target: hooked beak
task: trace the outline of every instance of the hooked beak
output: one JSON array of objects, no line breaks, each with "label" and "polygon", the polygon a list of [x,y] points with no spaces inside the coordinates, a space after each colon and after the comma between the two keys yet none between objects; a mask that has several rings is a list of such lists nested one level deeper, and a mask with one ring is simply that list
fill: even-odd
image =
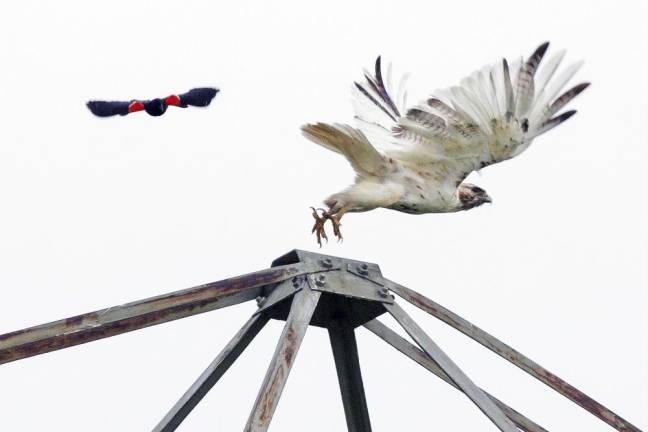
[{"label": "hooked beak", "polygon": [[484,199],[486,203],[487,203],[491,204],[492,202],[492,201],[491,197],[487,195]]}]

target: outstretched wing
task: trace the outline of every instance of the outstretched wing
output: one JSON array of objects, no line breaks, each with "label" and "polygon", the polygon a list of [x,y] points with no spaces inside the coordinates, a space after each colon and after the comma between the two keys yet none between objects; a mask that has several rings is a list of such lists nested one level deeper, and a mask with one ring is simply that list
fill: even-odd
[{"label": "outstretched wing", "polygon": [[443,169],[455,184],[459,184],[472,171],[516,156],[526,149],[534,138],[563,122],[574,114],[575,110],[556,115],[564,106],[587,87],[590,83],[582,83],[557,96],[583,63],[579,62],[566,67],[554,80],[554,75],[564,56],[564,52],[556,53],[536,75],[548,46],[548,42],[538,47],[528,60],[518,62],[511,67],[506,59],[494,65],[486,67],[463,79],[459,85],[438,92],[415,106],[405,109],[406,95],[401,87],[396,99],[392,99],[389,79],[383,81],[380,56],[376,61],[374,75],[365,72],[365,84],[354,83],[354,106],[359,127],[387,154],[411,165],[423,166],[432,164]]},{"label": "outstretched wing", "polygon": [[[215,88],[194,88],[185,93],[178,95],[179,106],[185,107],[190,106],[200,107],[204,107],[208,106],[219,91],[219,89]],[[171,95],[167,100],[172,97]],[[169,105],[173,105],[170,102]]]},{"label": "outstretched wing", "polygon": [[101,117],[108,117],[116,115],[126,115],[130,112],[129,109],[131,102],[112,101],[103,101],[91,100],[93,101],[88,101],[86,105],[91,112],[95,115]]}]

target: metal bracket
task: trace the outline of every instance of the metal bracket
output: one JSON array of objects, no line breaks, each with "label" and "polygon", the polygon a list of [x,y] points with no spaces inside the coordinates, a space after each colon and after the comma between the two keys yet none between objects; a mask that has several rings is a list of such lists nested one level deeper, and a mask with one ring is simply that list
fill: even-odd
[{"label": "metal bracket", "polygon": [[354,273],[340,270],[341,271],[332,271],[315,273],[306,275],[310,286],[313,290],[364,300],[367,300],[389,304],[393,303],[393,296],[390,295],[388,289]]},{"label": "metal bracket", "polygon": [[322,272],[338,270],[351,273],[363,279],[371,282],[379,286],[384,286],[384,281],[379,266],[373,263],[331,256],[300,250],[293,250],[273,262],[273,266],[291,264],[301,263],[314,272],[318,271]]},{"label": "metal bracket", "polygon": [[259,307],[253,315],[257,315],[280,302],[290,297],[301,290],[307,283],[305,275],[299,275],[278,284],[270,290],[266,297],[257,297],[257,303]]}]

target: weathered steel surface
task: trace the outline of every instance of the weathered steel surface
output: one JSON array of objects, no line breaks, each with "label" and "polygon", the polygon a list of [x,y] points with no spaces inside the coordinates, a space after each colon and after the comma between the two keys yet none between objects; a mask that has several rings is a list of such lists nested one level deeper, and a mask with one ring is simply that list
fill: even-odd
[{"label": "weathered steel surface", "polygon": [[458,330],[523,370],[580,406],[619,431],[628,432],[642,432],[638,428],[612,411],[524,355],[468,321],[428,298],[408,288],[389,280],[385,279],[385,285],[392,291],[409,302]]},{"label": "weathered steel surface", "polygon": [[306,266],[300,263],[281,267],[277,267],[187,289],[147,299],[105,309],[6,334],[0,336],[0,364],[104,338],[185,317],[244,302],[256,298],[264,285],[276,283],[306,272]]},{"label": "weathered steel surface", "polygon": [[308,275],[308,279],[311,289],[363,300],[367,300],[384,303],[393,303],[393,297],[386,288],[369,279],[363,277],[343,269],[338,270],[314,273]]},{"label": "weathered steel surface", "polygon": [[[272,319],[286,320],[290,312],[291,304],[287,299],[304,287],[322,292],[317,308],[309,325],[327,328],[332,324],[342,320],[354,327],[359,326],[386,312],[381,303],[393,302],[393,296],[387,289],[371,280],[358,276],[344,269],[346,263],[341,263],[340,268],[336,268],[332,262],[328,264],[331,269],[324,271],[317,271],[304,275],[298,276],[280,283],[275,288],[265,289],[267,297],[258,299],[260,307],[255,313],[267,313]],[[306,263],[309,267],[317,269],[317,263]],[[327,266],[325,261],[320,268]]]},{"label": "weathered steel surface", "polygon": [[[367,329],[404,354],[443,380],[457,389],[461,390],[436,363],[423,351],[412,344],[379,321],[375,319],[364,325]],[[488,393],[482,390],[504,413],[518,428],[526,432],[548,432],[548,431],[512,408]]]},{"label": "weathered steel surface", "polygon": [[293,296],[292,306],[281,336],[251,413],[245,428],[245,432],[258,432],[267,430],[288,377],[289,373],[318,302],[321,293],[305,287]]},{"label": "weathered steel surface", "polygon": [[516,427],[495,404],[491,399],[486,396],[482,390],[473,383],[470,379],[432,340],[409,316],[397,303],[383,305],[387,310],[414,340],[438,365],[448,376],[479,409],[503,432],[516,432]]},{"label": "weathered steel surface", "polygon": [[354,330],[350,323],[343,322],[332,326],[328,329],[344,407],[348,432],[371,432],[371,427],[359,362],[359,358]]},{"label": "weathered steel surface", "polygon": [[249,320],[211,363],[153,430],[153,432],[170,432],[175,430],[199,402],[216,383],[236,360],[254,338],[265,325],[269,319],[265,314],[255,315]]},{"label": "weathered steel surface", "polygon": [[[462,332],[565,396],[619,431],[641,432],[638,428],[504,343],[419,293],[383,278],[378,265],[298,250],[294,250],[274,261],[270,269],[126,304],[6,334],[0,336],[0,364],[194,315],[258,298],[260,309],[168,414],[154,431],[172,431],[226,370],[270,317],[287,320],[282,336],[246,427],[246,431],[265,431],[268,427],[298,349],[309,323],[329,328],[333,322],[343,321],[353,327],[363,324],[394,347],[467,394],[502,430],[513,430],[509,418],[521,429],[528,432],[542,432],[546,430],[474,385],[421,329],[393,301],[386,288]],[[357,361],[357,348],[353,342],[332,335],[331,339],[337,363],[342,362],[338,369],[345,410],[362,399],[360,408],[352,408],[353,413],[367,409],[363,390],[361,397],[354,393],[357,386],[343,384],[343,380],[362,384],[359,371],[350,373]],[[424,350],[418,349],[377,321],[369,322],[388,310]],[[376,292],[346,292],[349,277],[371,288],[378,287]],[[328,275],[345,274],[344,280],[329,276],[336,286],[318,286],[315,273]],[[362,429],[362,420],[353,417],[348,429],[362,431],[370,429],[367,415],[366,429]],[[301,276],[295,280],[294,292],[287,286],[295,276]],[[292,306],[288,299],[293,295]]]},{"label": "weathered steel surface", "polygon": [[353,273],[361,277],[382,286],[383,278],[379,266],[373,263],[315,253],[296,249],[275,260],[272,266],[290,264],[300,262],[313,266],[320,267],[322,271],[339,269]]},{"label": "weathered steel surface", "polygon": [[278,303],[286,300],[300,290],[303,286],[307,284],[306,279],[306,275],[299,275],[280,283],[268,291],[268,289],[264,290],[263,294],[265,297],[257,298],[259,308],[255,311],[255,315],[261,313],[267,309],[272,307]]}]

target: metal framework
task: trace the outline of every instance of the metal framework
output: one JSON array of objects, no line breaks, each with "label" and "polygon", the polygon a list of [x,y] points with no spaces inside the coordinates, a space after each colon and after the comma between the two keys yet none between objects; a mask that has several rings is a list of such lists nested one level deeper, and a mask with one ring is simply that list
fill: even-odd
[{"label": "metal framework", "polygon": [[[369,413],[365,397],[355,336],[355,328],[363,326],[393,347],[466,395],[501,431],[543,432],[545,429],[477,386],[412,319],[394,300],[393,293],[458,330],[523,370],[619,431],[641,432],[638,428],[522,354],[449,310],[416,292],[382,277],[378,265],[303,251],[295,250],[274,261],[269,269],[33,327],[0,336],[0,364],[76,345],[256,299],[259,308],[157,425],[153,432],[173,432],[227,370],[271,318],[286,321],[274,354],[245,427],[246,432],[267,431],[304,336],[310,324],[328,329],[338,377],[348,430],[352,432],[371,432]],[[418,348],[376,319],[384,313],[389,313],[415,342]]]}]

